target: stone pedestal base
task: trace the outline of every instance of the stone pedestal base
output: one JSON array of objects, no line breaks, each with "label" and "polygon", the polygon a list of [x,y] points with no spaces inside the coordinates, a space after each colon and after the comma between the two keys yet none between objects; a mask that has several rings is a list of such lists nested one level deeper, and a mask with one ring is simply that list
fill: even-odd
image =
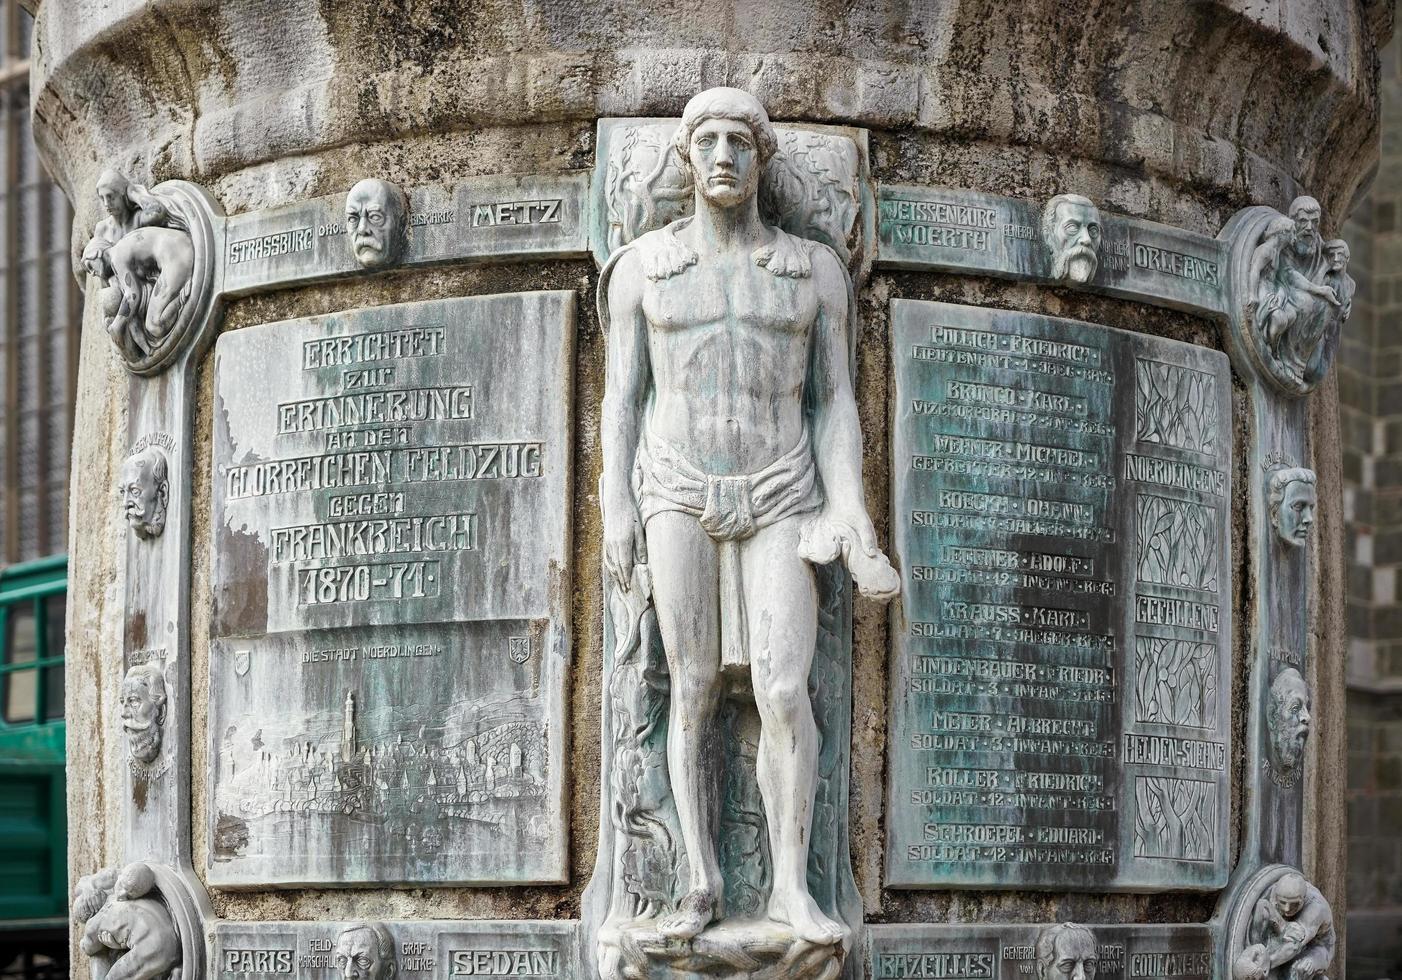
[{"label": "stone pedestal base", "polygon": [[670,939],[657,932],[657,919],[645,919],[617,927],[605,927],[599,935],[600,975],[606,980],[833,980],[840,975],[846,950],[841,944],[818,946],[795,936],[788,925],[767,920],[732,920],[714,924],[690,941]]}]

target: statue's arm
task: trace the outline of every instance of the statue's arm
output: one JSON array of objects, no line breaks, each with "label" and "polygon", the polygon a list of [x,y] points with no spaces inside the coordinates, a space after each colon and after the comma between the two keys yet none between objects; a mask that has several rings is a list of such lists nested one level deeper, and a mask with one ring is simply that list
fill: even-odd
[{"label": "statue's arm", "polygon": [[621,588],[629,588],[634,563],[646,562],[645,540],[637,506],[631,487],[631,478],[650,378],[645,317],[642,310],[643,276],[638,255],[631,250],[619,257],[607,284],[606,371],[601,423],[602,472],[601,498],[604,520],[604,559],[606,569]]},{"label": "statue's arm", "polygon": [[849,362],[849,332],[857,327],[849,321],[849,288],[846,270],[828,248],[814,250],[813,275],[819,295],[810,373],[815,459],[825,498],[821,517],[810,524],[798,549],[804,558],[823,565],[841,555],[863,594],[883,601],[899,594],[900,578],[878,546],[875,529],[866,508],[862,482],[862,452],[861,433]]}]

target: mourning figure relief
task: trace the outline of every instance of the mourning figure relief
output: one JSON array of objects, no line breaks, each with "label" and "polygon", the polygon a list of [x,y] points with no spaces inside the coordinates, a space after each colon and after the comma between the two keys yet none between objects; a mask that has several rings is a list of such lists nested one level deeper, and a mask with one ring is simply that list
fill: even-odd
[{"label": "mourning figure relief", "polygon": [[[761,103],[742,91],[718,87],[688,102],[672,146],[693,187],[695,213],[646,234],[614,254],[600,279],[600,314],[608,330],[601,489],[606,587],[630,637],[646,612],[654,613],[668,667],[666,774],[681,836],[680,849],[664,850],[685,884],[670,912],[650,900],[641,918],[660,949],[713,949],[728,923],[727,892],[718,858],[716,817],[727,780],[716,746],[724,695],[741,688],[759,709],[754,748],[759,800],[772,870],[759,920],[786,939],[787,976],[832,976],[851,931],[822,910],[809,889],[809,852],[820,747],[809,685],[820,615],[814,568],[842,559],[863,593],[884,602],[899,592],[900,579],[879,547],[862,491],[861,442],[851,378],[851,287],[844,265],[832,248],[769,225],[760,216],[758,193],[765,166],[777,150],[776,136]],[[639,778],[626,755],[616,754],[614,780]],[[674,965],[704,972],[696,960]]]},{"label": "mourning figure relief", "polygon": [[1095,936],[1089,928],[1070,922],[1045,927],[1038,935],[1035,946],[1038,980],[1092,980],[1096,977],[1099,963],[1098,946]]},{"label": "mourning figure relief", "polygon": [[1330,906],[1319,891],[1297,872],[1288,872],[1271,883],[1255,903],[1247,932],[1247,944],[1236,956],[1232,964],[1233,980],[1313,980],[1324,977],[1333,959],[1336,944]]},{"label": "mourning figure relief", "polygon": [[159,354],[178,332],[176,328],[189,301],[195,274],[196,257],[187,219],[177,199],[153,192],[109,169],[101,174],[97,187],[98,198],[107,215],[99,221],[81,257],[84,268],[102,281],[101,304],[109,335],[124,359],[133,364],[148,360]]},{"label": "mourning figure relief", "polygon": [[1342,326],[1350,314],[1355,284],[1347,272],[1349,248],[1342,240],[1323,241],[1320,232],[1321,207],[1315,199],[1303,195],[1292,202],[1287,215],[1271,218],[1261,227],[1259,241],[1252,252],[1246,282],[1246,314],[1249,328],[1268,371],[1280,385],[1299,394],[1309,390],[1325,375],[1335,352]]},{"label": "mourning figure relief", "polygon": [[122,682],[120,696],[120,716],[134,770],[149,767],[160,756],[167,705],[166,685],[160,667],[154,663],[146,663],[131,667]]},{"label": "mourning figure relief", "polygon": [[346,232],[356,261],[365,269],[379,269],[399,264],[408,242],[408,205],[405,193],[392,183],[377,178],[366,178],[354,185],[347,196],[345,210]]},{"label": "mourning figure relief", "polygon": [[1267,504],[1270,521],[1278,539],[1291,548],[1302,548],[1308,542],[1317,507],[1316,476],[1312,470],[1300,467],[1276,467],[1267,472]]},{"label": "mourning figure relief", "polygon": [[337,938],[334,951],[334,966],[341,980],[394,980],[398,970],[395,942],[387,927],[379,922],[360,922],[349,926],[341,932]]},{"label": "mourning figure relief", "polygon": [[1083,284],[1093,280],[1098,267],[1101,226],[1100,214],[1094,203],[1084,196],[1073,194],[1062,194],[1049,199],[1044,208],[1041,223],[1042,238],[1052,257],[1051,278]]},{"label": "mourning figure relief", "polygon": [[122,466],[120,490],[124,518],[131,529],[140,539],[147,540],[158,537],[163,533],[169,501],[169,468],[165,453],[153,444],[128,458]]},{"label": "mourning figure relief", "polygon": [[1275,782],[1286,787],[1294,785],[1299,776],[1311,727],[1310,694],[1303,678],[1295,668],[1286,668],[1277,675],[1270,688],[1268,710],[1266,716],[1271,776]]},{"label": "mourning figure relief", "polygon": [[180,980],[181,945],[178,931],[159,889],[153,869],[145,863],[133,863],[120,870],[108,869],[81,878],[75,888],[72,910],[73,921],[82,928],[80,948],[91,960],[92,980]]}]

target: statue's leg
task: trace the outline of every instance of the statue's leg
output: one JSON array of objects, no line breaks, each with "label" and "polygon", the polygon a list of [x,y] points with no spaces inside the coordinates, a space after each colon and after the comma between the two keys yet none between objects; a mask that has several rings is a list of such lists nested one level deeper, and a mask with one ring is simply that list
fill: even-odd
[{"label": "statue's leg", "polygon": [[718,563],[716,545],[692,516],[666,511],[649,519],[646,534],[654,604],[670,673],[670,693],[667,750],[669,778],[689,867],[688,891],[674,913],[663,918],[658,926],[663,935],[687,939],[696,936],[719,914],[723,886],[716,853],[715,823],[718,756],[715,735],[720,698],[719,660]]},{"label": "statue's leg", "polygon": [[768,912],[771,919],[789,923],[799,937],[819,945],[842,942],[846,930],[819,910],[807,887],[807,861],[817,777],[818,736],[808,689],[808,677],[815,650],[817,630],[817,594],[813,568],[797,554],[802,517],[792,517],[760,531],[742,546],[742,562],[753,686],[762,727],[757,762],[757,781],[765,805],[774,875]]}]

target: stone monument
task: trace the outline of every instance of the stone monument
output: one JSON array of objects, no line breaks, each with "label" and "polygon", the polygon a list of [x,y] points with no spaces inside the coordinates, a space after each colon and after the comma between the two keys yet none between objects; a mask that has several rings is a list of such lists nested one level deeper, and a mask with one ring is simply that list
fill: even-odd
[{"label": "stone monument", "polygon": [[98,980],[425,980],[518,975],[559,980],[1015,980],[1030,977],[1311,980],[1340,972],[1342,697],[1336,354],[1356,298],[1341,223],[1366,181],[1376,140],[1376,58],[1391,21],[1379,4],[1293,4],[1266,13],[1232,4],[1059,5],[860,3],[841,10],[762,1],[698,14],[687,4],[415,4],[389,15],[371,0],[281,5],[273,31],[263,4],[36,2],[32,120],[42,154],[75,205],[72,264],[87,292],[75,434],[67,703],[75,964]]}]

